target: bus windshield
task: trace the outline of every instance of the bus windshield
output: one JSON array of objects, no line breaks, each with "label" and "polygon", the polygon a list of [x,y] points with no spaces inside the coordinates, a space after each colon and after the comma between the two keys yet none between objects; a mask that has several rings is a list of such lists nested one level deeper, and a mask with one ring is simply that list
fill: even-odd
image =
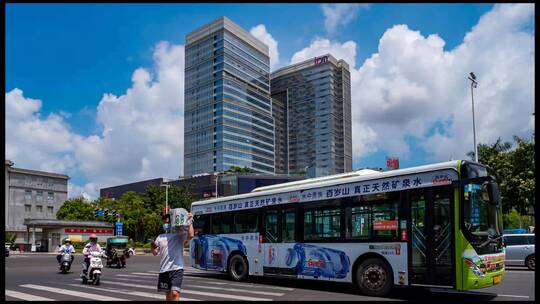
[{"label": "bus windshield", "polygon": [[496,238],[502,234],[502,224],[499,217],[500,208],[498,205],[491,202],[487,188],[479,183],[470,183],[465,185],[464,184],[463,216],[464,226],[472,235],[480,237],[485,236],[492,238]]}]

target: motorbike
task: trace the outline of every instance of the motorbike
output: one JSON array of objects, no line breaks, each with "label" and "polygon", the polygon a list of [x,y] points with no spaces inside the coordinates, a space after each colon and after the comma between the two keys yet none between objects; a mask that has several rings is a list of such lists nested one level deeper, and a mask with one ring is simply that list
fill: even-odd
[{"label": "motorbike", "polygon": [[[102,256],[107,257],[103,252],[98,252],[94,251],[96,252],[91,252],[90,257],[90,264],[88,269],[86,273],[81,274],[82,282],[83,284],[87,284],[89,281],[95,285],[99,285],[100,283],[101,272],[103,267],[103,264],[101,258]],[[83,267],[87,266],[83,262]]]},{"label": "motorbike", "polygon": [[72,256],[70,253],[66,252],[63,252],[60,261],[60,270],[63,274],[67,274],[65,273],[69,272],[72,262]]},{"label": "motorbike", "polygon": [[108,257],[106,263],[107,267],[112,267],[114,264],[118,268],[124,268],[126,265],[126,259],[129,258],[128,243],[129,238],[126,236],[115,236],[107,239],[106,253]]}]

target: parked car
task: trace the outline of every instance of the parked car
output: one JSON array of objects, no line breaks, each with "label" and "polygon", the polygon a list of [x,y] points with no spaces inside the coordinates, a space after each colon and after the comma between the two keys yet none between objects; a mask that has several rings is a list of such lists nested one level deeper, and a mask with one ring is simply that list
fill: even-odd
[{"label": "parked car", "polygon": [[8,257],[9,257],[10,252],[9,251],[8,247],[5,247],[5,256]]},{"label": "parked car", "polygon": [[511,265],[526,266],[531,270],[535,270],[535,234],[506,234],[503,236],[506,249],[506,265]]}]

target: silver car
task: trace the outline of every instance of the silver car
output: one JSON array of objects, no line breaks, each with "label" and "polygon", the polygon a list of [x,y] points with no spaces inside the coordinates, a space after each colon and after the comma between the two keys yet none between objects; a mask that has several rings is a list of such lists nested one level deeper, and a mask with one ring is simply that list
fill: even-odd
[{"label": "silver car", "polygon": [[510,265],[527,266],[531,270],[535,269],[535,234],[506,234],[503,236],[506,247],[506,265]]}]

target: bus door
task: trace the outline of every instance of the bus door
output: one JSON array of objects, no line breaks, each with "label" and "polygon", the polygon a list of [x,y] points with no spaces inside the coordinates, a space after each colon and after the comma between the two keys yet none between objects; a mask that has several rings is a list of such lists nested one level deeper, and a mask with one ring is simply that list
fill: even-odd
[{"label": "bus door", "polygon": [[408,199],[410,215],[409,231],[411,236],[409,242],[409,282],[414,285],[434,285],[442,287],[455,287],[455,276],[453,252],[453,196],[451,187],[438,187],[434,188],[416,190],[409,192]]},{"label": "bus door", "polygon": [[263,228],[262,232],[263,252],[263,262],[264,260],[263,269],[263,274],[277,274],[278,269],[279,245],[279,209],[276,207],[272,207],[268,208],[263,208]]}]

